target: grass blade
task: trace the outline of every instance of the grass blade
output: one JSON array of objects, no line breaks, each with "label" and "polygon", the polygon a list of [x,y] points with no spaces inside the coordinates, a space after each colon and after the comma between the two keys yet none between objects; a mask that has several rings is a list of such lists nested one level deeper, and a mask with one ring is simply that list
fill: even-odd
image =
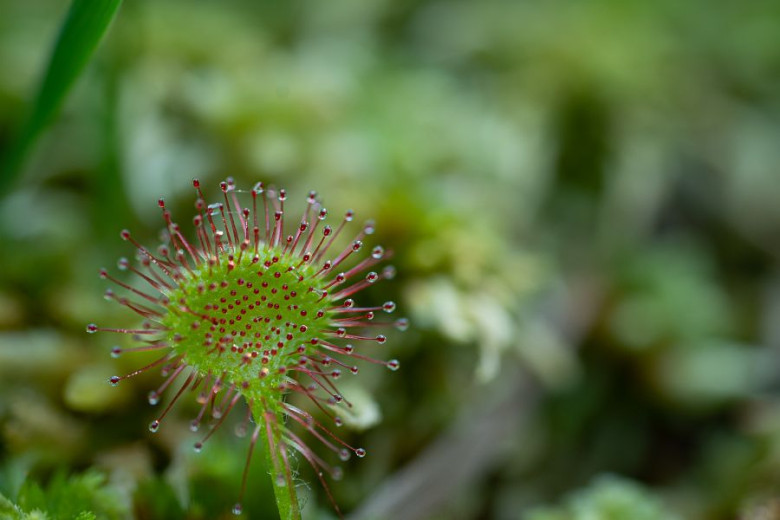
[{"label": "grass blade", "polygon": [[37,95],[28,117],[16,140],[9,149],[0,169],[0,194],[5,194],[10,190],[23,165],[25,158],[42,131],[54,118],[69,91],[89,61],[120,6],[122,0],[74,0],[62,25]]}]

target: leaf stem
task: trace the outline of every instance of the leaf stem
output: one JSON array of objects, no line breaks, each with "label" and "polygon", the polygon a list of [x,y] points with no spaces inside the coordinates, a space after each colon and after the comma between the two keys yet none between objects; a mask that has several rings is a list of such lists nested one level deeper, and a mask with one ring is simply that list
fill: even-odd
[{"label": "leaf stem", "polygon": [[266,460],[272,480],[272,484],[279,514],[281,520],[301,520],[301,515],[295,485],[290,464],[290,456],[288,448],[282,438],[284,416],[281,410],[271,405],[270,407],[265,399],[254,400],[252,412],[257,424],[263,424],[265,429],[264,442],[263,443]]}]

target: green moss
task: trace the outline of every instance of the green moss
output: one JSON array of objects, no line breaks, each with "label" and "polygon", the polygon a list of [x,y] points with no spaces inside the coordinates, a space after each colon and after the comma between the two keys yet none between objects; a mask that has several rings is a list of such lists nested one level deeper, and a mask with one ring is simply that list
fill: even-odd
[{"label": "green moss", "polygon": [[104,476],[96,471],[88,471],[80,475],[67,476],[62,472],[58,472],[44,488],[31,479],[25,481],[16,498],[17,505],[0,494],[0,518],[11,520],[48,520],[63,519],[86,520],[111,520],[125,518],[129,514],[117,491],[108,485]]}]

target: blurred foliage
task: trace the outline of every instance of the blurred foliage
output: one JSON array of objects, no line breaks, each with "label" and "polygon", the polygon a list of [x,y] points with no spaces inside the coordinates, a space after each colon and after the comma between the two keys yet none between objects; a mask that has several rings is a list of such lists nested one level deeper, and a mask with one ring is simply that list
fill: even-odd
[{"label": "blurred foliage", "polygon": [[640,486],[627,480],[611,477],[602,477],[586,489],[578,491],[565,499],[565,504],[559,507],[543,508],[531,511],[524,517],[528,520],[587,520],[591,519],[608,520],[621,520],[630,518],[634,520],[674,520],[678,517],[662,506],[658,500]]},{"label": "blurred foliage", "polygon": [[[392,337],[381,354],[401,360],[398,373],[364,366],[353,391],[359,404],[346,439],[367,448],[369,457],[345,464],[345,478],[330,487],[345,512],[392,493],[403,499],[403,485],[388,491],[383,485],[447,436],[446,431],[521,369],[538,400],[518,400],[513,409],[526,426],[495,433],[503,455],[459,488],[446,504],[420,504],[420,518],[514,518],[544,514],[576,519],[580,507],[605,520],[613,504],[694,519],[764,518],[780,492],[780,182],[780,3],[755,0],[736,3],[618,0],[527,2],[510,1],[356,0],[282,2],[143,0],[124,3],[98,50],[0,208],[0,491],[15,503],[25,480],[45,490],[58,478],[100,470],[138,518],[229,518],[248,441],[218,434],[199,457],[189,453],[193,440],[186,426],[197,407],[184,405],[155,437],[148,434],[147,392],[161,383],[152,372],[115,389],[105,387],[107,377],[142,366],[143,355],[109,359],[110,338],[83,334],[86,322],[134,325],[118,306],[103,305],[97,270],[131,253],[117,235],[126,226],[144,243],[155,244],[162,224],[155,202],[160,195],[181,223],[192,215],[191,177],[210,187],[229,174],[244,188],[259,180],[282,186],[300,203],[315,188],[334,215],[348,208],[378,222],[376,241],[393,250],[399,275],[393,283],[370,288],[375,301],[396,300],[413,323],[409,331]],[[0,1],[0,154],[5,155],[19,136],[69,4],[66,0]],[[333,510],[304,462],[297,461],[307,518],[330,518]],[[254,462],[247,517],[268,518],[271,492],[262,459]],[[442,472],[430,485],[450,478]]]}]

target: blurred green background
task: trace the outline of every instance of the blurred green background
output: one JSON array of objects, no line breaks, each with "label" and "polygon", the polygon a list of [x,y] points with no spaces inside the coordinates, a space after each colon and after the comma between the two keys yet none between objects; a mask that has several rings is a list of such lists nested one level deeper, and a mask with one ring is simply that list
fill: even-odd
[{"label": "blurred green background", "polygon": [[[185,426],[197,408],[186,402],[155,437],[145,427],[155,414],[144,397],[163,380],[153,372],[111,390],[105,379],[141,366],[142,356],[109,357],[115,337],[84,334],[85,323],[134,325],[118,305],[105,305],[97,270],[132,252],[117,234],[125,226],[153,246],[163,224],[155,201],[162,195],[182,224],[193,216],[191,178],[198,177],[213,196],[228,174],[247,189],[259,180],[284,187],[299,202],[314,188],[334,215],[349,208],[378,222],[376,241],[396,251],[397,280],[372,290],[373,301],[396,300],[413,325],[405,334],[393,334],[381,356],[402,361],[398,373],[364,367],[342,392],[358,404],[348,440],[365,447],[370,456],[345,464],[345,478],[331,486],[336,500],[352,519],[780,519],[780,2],[661,1],[355,0],[269,2],[184,0],[125,1],[92,59],[16,176],[1,178],[0,223],[0,494],[28,511],[38,506],[68,518],[87,508],[99,518],[227,519],[239,485],[247,443],[223,430],[198,457],[190,448],[195,439]],[[69,3],[63,0],[0,0],[0,154],[8,158],[30,112]],[[246,509],[250,518],[273,518],[274,508],[261,459],[255,461]],[[336,517],[305,462],[299,464],[305,519]]]}]

